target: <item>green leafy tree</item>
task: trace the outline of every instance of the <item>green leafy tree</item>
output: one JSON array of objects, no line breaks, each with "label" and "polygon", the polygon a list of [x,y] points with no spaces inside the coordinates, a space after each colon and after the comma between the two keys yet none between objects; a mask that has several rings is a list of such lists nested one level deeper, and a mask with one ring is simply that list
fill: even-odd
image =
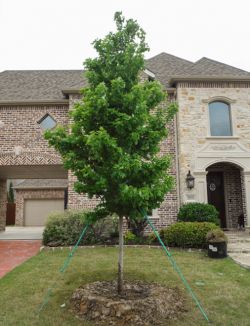
[{"label": "green leafy tree", "polygon": [[90,215],[93,221],[114,213],[119,216],[119,250],[118,273],[118,294],[123,291],[123,218],[142,219],[141,209],[149,211],[159,206],[167,191],[171,189],[173,181],[171,176],[167,172],[170,166],[170,158],[166,156],[159,156],[160,143],[167,135],[166,123],[172,118],[176,111],[176,104],[171,104],[167,106],[159,105],[165,98],[165,94],[159,82],[153,81],[140,82],[140,74],[144,68],[144,53],[149,50],[145,40],[145,34],[136,21],[131,19],[125,20],[121,12],[116,12],[115,17],[117,32],[111,32],[103,39],[98,39],[93,42],[94,47],[98,54],[96,58],[85,60],[86,75],[89,87],[82,91],[84,99],[75,105],[71,113],[72,123],[68,129],[60,127],[53,131],[47,131],[46,137],[51,145],[59,151],[63,159],[65,167],[73,171],[78,180],[74,186],[77,193],[82,194],[87,193],[90,198],[96,197],[101,201]]},{"label": "green leafy tree", "polygon": [[10,181],[8,193],[7,195],[8,203],[14,203],[15,199],[14,201],[14,194],[13,183],[11,182]]}]

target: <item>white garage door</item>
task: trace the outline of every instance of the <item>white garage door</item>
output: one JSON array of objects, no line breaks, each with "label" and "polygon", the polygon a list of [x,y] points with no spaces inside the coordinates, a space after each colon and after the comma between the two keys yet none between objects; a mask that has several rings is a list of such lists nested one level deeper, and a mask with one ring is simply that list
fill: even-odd
[{"label": "white garage door", "polygon": [[46,222],[48,216],[51,212],[56,211],[63,211],[64,209],[64,200],[62,199],[27,199],[24,203],[24,222],[26,226],[43,226]]}]

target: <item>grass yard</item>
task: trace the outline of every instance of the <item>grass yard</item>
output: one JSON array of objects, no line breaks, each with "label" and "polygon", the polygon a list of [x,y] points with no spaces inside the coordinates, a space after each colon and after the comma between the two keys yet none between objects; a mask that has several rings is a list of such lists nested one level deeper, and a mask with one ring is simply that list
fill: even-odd
[{"label": "grass yard", "polygon": [[[82,284],[99,280],[111,280],[116,277],[117,253],[117,248],[90,248],[86,249],[78,249],[68,269],[62,279],[58,272],[68,253],[66,249],[62,251],[44,251],[17,268],[0,280],[0,326],[7,326],[14,325],[27,326],[40,325],[44,326],[79,325],[90,326],[91,324],[76,319],[69,310],[69,299],[73,291]],[[222,326],[250,326],[250,271],[242,268],[234,263],[231,259],[215,260],[207,258],[203,252],[190,252],[179,250],[174,250],[173,255],[193,289],[202,303],[213,325]],[[179,278],[172,268],[163,252],[159,249],[125,248],[125,278],[156,282],[170,286],[177,286],[182,289],[186,299],[189,312],[184,315],[181,320],[168,322],[170,326],[207,325],[197,308],[185,290]],[[42,312],[38,315],[37,310],[49,287],[56,281],[58,281],[48,304]],[[60,307],[63,303],[67,304],[64,308]]]}]

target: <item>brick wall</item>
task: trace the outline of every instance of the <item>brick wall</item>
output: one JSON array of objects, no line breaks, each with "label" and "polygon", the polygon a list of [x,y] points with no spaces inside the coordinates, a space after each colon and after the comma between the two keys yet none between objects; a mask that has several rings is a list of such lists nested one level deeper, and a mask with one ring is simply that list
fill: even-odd
[{"label": "brick wall", "polygon": [[55,119],[58,124],[64,125],[68,123],[68,105],[53,105],[55,106],[47,105],[37,105],[35,106],[0,106],[0,121],[2,121],[4,125],[1,129],[0,146],[0,153],[9,152],[13,152],[15,147],[20,146],[22,147],[24,151],[36,151],[40,152],[42,151],[51,154],[57,154],[53,148],[49,148],[47,142],[44,138],[42,129],[38,123],[38,121],[48,113]]},{"label": "brick wall", "polygon": [[18,226],[23,226],[25,221],[24,220],[24,203],[25,199],[64,199],[64,190],[62,189],[35,189],[31,190],[25,189],[16,189],[16,223],[14,223]]},{"label": "brick wall", "polygon": [[6,212],[7,194],[7,181],[5,180],[1,180],[0,178],[0,231],[4,230],[5,229],[6,219]]}]

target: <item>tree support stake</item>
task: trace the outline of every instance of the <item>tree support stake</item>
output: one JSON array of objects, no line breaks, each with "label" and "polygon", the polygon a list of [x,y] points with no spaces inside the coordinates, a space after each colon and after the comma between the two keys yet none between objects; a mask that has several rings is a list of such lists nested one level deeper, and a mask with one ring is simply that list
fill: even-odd
[{"label": "tree support stake", "polygon": [[161,245],[175,271],[177,272],[181,279],[184,285],[193,299],[195,303],[199,309],[201,313],[207,322],[210,322],[207,315],[204,310],[201,304],[190,286],[184,276],[174,259],[169,251],[166,247],[159,235],[159,234],[155,228],[144,210],[141,211],[144,217],[147,221],[154,233]]}]

